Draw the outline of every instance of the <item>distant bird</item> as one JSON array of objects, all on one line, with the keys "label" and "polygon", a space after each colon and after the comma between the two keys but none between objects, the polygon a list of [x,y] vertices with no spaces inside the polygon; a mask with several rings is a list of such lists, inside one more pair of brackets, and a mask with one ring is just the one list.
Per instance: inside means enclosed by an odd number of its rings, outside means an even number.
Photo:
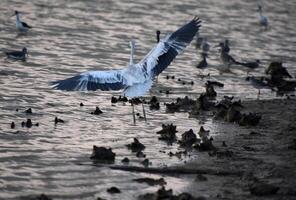
[{"label": "distant bird", "polygon": [[205,53],[201,53],[202,59],[196,67],[200,69],[205,69],[208,65],[206,58],[207,58],[207,54]]},{"label": "distant bird", "polygon": [[20,18],[18,10],[17,12],[16,10],[13,16],[15,15],[16,17],[16,27],[18,30],[18,31],[22,32],[26,32],[33,27],[30,26],[26,23],[21,21]]},{"label": "distant bird", "polygon": [[130,97],[143,96],[152,86],[154,77],[161,73],[165,69],[166,69],[176,56],[183,51],[193,38],[199,29],[201,21],[196,17],[192,20],[183,26],[172,34],[167,35],[165,39],[160,41],[139,63],[135,64],[134,61],[134,57],[135,45],[133,41],[130,42],[131,49],[130,62],[127,68],[118,70],[100,71],[89,71],[67,79],[53,82],[54,88],[57,89],[71,91],[75,90],[78,91],[97,90],[99,89],[104,91],[109,90],[117,90],[124,89],[123,93],[126,96]]},{"label": "distant bird", "polygon": [[257,10],[259,13],[259,22],[261,26],[265,27],[266,30],[267,28],[269,23],[268,22],[268,18],[267,17],[263,15],[263,11],[261,10],[263,10],[261,5],[258,4],[258,10]]},{"label": "distant bird", "polygon": [[196,49],[200,49],[204,38],[202,37],[197,37],[196,42]]},{"label": "distant bird", "polygon": [[203,40],[201,44],[201,48],[203,53],[207,53],[210,49],[210,46],[208,42],[207,43],[207,38],[203,38]]},{"label": "distant bird", "polygon": [[278,79],[289,78],[293,78],[289,73],[286,68],[282,66],[282,62],[271,62],[269,66],[266,70],[265,73],[271,75],[272,78]]},{"label": "distant bird", "polygon": [[15,51],[5,52],[5,53],[7,57],[12,59],[25,61],[27,57],[28,53],[27,48],[25,47],[21,50],[23,51]]},{"label": "distant bird", "polygon": [[[124,96],[132,97],[143,96],[152,87],[153,81],[163,70],[167,68],[176,56],[181,53],[192,40],[198,31],[200,26],[201,21],[196,17],[173,33],[166,36],[165,39],[159,41],[156,45],[139,63],[135,64],[134,61],[135,43],[131,40],[130,45],[131,49],[130,62],[127,68],[117,70],[101,71],[89,71],[67,79],[53,82],[54,88],[62,90],[71,91],[75,90],[78,91],[98,90],[99,89],[104,91],[111,90],[117,90],[124,89],[123,92]],[[133,109],[133,117],[135,118]],[[144,107],[142,103],[143,109],[144,111]]]},{"label": "distant bird", "polygon": [[229,53],[230,52],[229,41],[227,38],[224,42],[223,50],[227,53]]},{"label": "distant bird", "polygon": [[158,30],[156,31],[156,35],[157,43],[161,42],[160,41],[160,33],[162,33]]},{"label": "distant bird", "polygon": [[224,65],[224,67],[226,70],[230,70],[229,69],[232,64],[237,64],[237,62],[232,56],[227,53],[227,51],[225,51],[224,45],[223,41],[222,43],[221,41],[217,47],[221,47],[220,58],[220,59]]}]

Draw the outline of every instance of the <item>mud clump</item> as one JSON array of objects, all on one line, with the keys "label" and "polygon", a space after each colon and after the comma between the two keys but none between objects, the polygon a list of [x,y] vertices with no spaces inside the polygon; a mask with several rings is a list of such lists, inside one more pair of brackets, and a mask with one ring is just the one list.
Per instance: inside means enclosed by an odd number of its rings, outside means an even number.
[{"label": "mud clump", "polygon": [[95,115],[99,115],[103,113],[98,106],[97,106],[94,112],[91,112],[91,114]]},{"label": "mud clump", "polygon": [[175,142],[176,140],[176,134],[178,131],[176,130],[176,126],[175,126],[172,124],[167,124],[169,125],[162,124],[162,130],[158,131],[157,134],[160,134],[159,140],[163,140],[168,142],[171,143]]},{"label": "mud clump", "polygon": [[145,145],[142,144],[142,142],[141,144],[137,138],[134,138],[134,140],[131,144],[125,145],[129,148],[127,149],[131,149],[133,153],[134,152],[139,152],[145,149]]},{"label": "mud clump", "polygon": [[116,187],[110,187],[112,188],[108,188],[107,191],[108,193],[113,194],[121,193],[121,191]]},{"label": "mud clump", "polygon": [[32,113],[32,108],[29,108],[23,112],[27,113],[25,114],[32,114],[33,112]]},{"label": "mud clump", "polygon": [[172,189],[166,190],[164,186],[157,191],[158,192],[153,193],[149,193],[142,195],[139,196],[138,199],[145,200],[204,200],[204,198],[202,197],[195,198],[190,194],[185,192],[178,195],[174,195]]},{"label": "mud clump", "polygon": [[181,105],[180,105],[176,103],[172,102],[173,103],[165,104],[166,106],[166,111],[167,113],[171,113],[180,112]]},{"label": "mud clump", "polygon": [[112,152],[112,149],[110,148],[108,149],[104,147],[97,147],[95,144],[93,147],[93,151],[90,157],[90,159],[92,159],[98,161],[105,161],[114,162],[116,154]]},{"label": "mud clump", "polygon": [[149,105],[150,110],[159,110],[160,108],[160,104],[157,98],[155,97],[157,96],[153,96],[149,102],[150,106]]},{"label": "mud clump", "polygon": [[128,164],[130,162],[129,158],[126,157],[120,161],[123,163]]},{"label": "mud clump", "polygon": [[179,142],[180,146],[183,147],[190,147],[195,143],[197,142],[197,137],[195,133],[194,133],[192,129],[190,129],[190,130],[183,133],[182,136],[181,140]]},{"label": "mud clump", "polygon": [[145,183],[149,185],[150,186],[160,185],[162,186],[166,184],[165,180],[162,178],[158,179],[148,178],[140,178],[136,179],[133,179],[133,181],[140,183]]},{"label": "mud clump", "polygon": [[212,143],[213,139],[211,136],[209,139],[209,131],[204,129],[202,125],[198,134],[200,136],[201,140],[197,143],[194,146],[194,148],[200,151],[211,151],[216,150],[216,148]]}]

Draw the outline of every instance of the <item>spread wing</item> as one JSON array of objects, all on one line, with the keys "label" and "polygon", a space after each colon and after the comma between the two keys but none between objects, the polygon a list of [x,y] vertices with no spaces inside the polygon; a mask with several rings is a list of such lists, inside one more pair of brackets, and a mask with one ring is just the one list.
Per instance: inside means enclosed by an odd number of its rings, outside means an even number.
[{"label": "spread wing", "polygon": [[173,33],[169,35],[163,40],[158,43],[138,64],[142,69],[148,73],[151,73],[152,76],[156,76],[160,74],[164,69],[166,69],[176,56],[183,51],[186,47],[192,40],[198,31],[200,26],[201,21],[196,17],[188,23],[183,26]]},{"label": "spread wing", "polygon": [[128,86],[128,82],[126,78],[124,76],[124,70],[111,70],[109,71],[89,71],[70,78],[53,82],[51,83],[54,85],[54,89],[64,90],[69,91],[76,91],[74,90],[82,91],[95,90],[99,89],[104,91],[111,90],[119,90],[124,88]]}]

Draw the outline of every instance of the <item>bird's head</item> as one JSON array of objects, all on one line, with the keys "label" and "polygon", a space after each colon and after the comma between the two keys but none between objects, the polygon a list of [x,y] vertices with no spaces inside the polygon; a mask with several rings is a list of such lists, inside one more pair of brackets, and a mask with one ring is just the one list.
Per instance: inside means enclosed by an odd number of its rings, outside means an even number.
[{"label": "bird's head", "polygon": [[11,17],[16,16],[20,15],[19,14],[19,12],[15,10],[13,15],[11,15]]},{"label": "bird's head", "polygon": [[262,10],[262,6],[259,4],[258,3],[257,11],[261,12]]},{"label": "bird's head", "polygon": [[130,47],[133,48],[135,47],[135,41],[132,39],[130,42]]},{"label": "bird's head", "polygon": [[22,50],[23,53],[28,55],[28,52],[26,47],[25,46]]},{"label": "bird's head", "polygon": [[160,39],[160,33],[161,33],[158,29],[156,32],[157,43],[159,43]]}]

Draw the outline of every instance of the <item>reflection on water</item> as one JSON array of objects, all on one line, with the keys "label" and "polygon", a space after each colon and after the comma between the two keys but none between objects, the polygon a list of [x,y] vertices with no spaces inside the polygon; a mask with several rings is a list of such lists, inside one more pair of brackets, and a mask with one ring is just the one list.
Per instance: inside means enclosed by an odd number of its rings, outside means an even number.
[{"label": "reflection on water", "polygon": [[[53,91],[49,85],[50,81],[62,79],[87,70],[121,68],[127,65],[129,57],[128,41],[133,38],[137,43],[136,59],[140,60],[151,48],[156,43],[155,30],[159,29],[164,33],[174,30],[197,14],[204,21],[200,34],[207,37],[212,47],[209,58],[210,67],[202,73],[211,74],[211,78],[225,83],[225,87],[218,90],[219,95],[234,95],[243,98],[256,98],[257,91],[244,80],[247,70],[240,68],[233,69],[232,73],[222,74],[216,69],[220,64],[218,50],[213,47],[226,38],[230,39],[233,57],[245,60],[261,59],[264,67],[254,70],[251,74],[258,75],[264,73],[264,68],[273,60],[283,60],[288,69],[295,75],[295,44],[296,18],[294,10],[296,2],[291,0],[282,0],[270,3],[266,1],[264,7],[265,14],[269,17],[271,28],[267,31],[262,31],[257,25],[256,1],[229,0],[231,1],[207,0],[194,1],[190,0],[178,1],[105,1],[95,0],[83,1],[55,0],[51,1],[39,0],[25,2],[18,0],[5,0],[0,2],[0,41],[2,50],[28,48],[29,56],[27,63],[8,60],[1,54],[0,77],[1,88],[0,93],[0,139],[1,143],[0,154],[0,197],[7,199],[44,192],[53,196],[57,199],[93,199],[98,196],[110,198],[105,190],[111,186],[118,186],[123,192],[111,199],[133,199],[139,194],[157,189],[129,181],[148,174],[129,173],[77,164],[90,163],[89,156],[93,145],[111,146],[117,154],[116,163],[120,164],[122,158],[129,157],[133,165],[140,165],[141,161],[124,146],[137,136],[147,147],[144,152],[151,161],[153,166],[173,165],[183,163],[177,158],[170,158],[166,153],[178,151],[178,145],[167,146],[157,139],[156,133],[164,122],[176,124],[179,135],[191,128],[197,132],[201,123],[214,134],[219,132],[210,119],[200,122],[195,119],[188,119],[187,113],[166,114],[163,104],[160,111],[147,111],[148,122],[138,122],[137,126],[132,126],[131,106],[120,104],[111,107],[110,97],[120,92],[90,92],[86,93]],[[202,86],[204,81],[199,78],[200,73],[195,67],[201,58],[192,44],[183,54],[179,56],[167,70],[161,74],[151,93],[158,96],[163,102],[187,95],[193,98],[205,90]],[[24,12],[20,17],[34,28],[26,35],[16,36],[14,18],[9,18],[15,9]],[[187,181],[177,177],[166,177],[170,187],[178,192],[186,189]],[[30,117],[34,123],[39,122],[40,126],[29,129],[19,127],[20,123]],[[105,112],[99,116],[90,115],[97,105]],[[64,119],[67,123],[54,126],[54,116]],[[275,94],[267,90],[263,91],[262,98],[274,98]],[[182,85],[178,80],[194,81],[195,85]],[[32,106],[33,114],[28,116],[22,112]],[[166,75],[175,75],[176,80],[166,80]],[[10,130],[11,121],[16,121],[16,129]],[[158,90],[168,90],[172,93],[168,96]],[[140,105],[135,111],[142,112]],[[85,103],[84,107],[79,106],[80,102]]]}]

